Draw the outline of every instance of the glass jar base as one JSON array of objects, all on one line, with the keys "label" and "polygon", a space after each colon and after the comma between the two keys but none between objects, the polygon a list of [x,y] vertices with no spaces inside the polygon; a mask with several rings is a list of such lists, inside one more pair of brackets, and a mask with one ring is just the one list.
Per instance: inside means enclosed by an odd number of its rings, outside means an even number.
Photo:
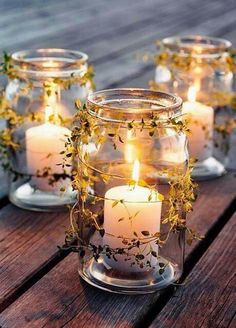
[{"label": "glass jar base", "polygon": [[79,274],[84,280],[90,284],[103,290],[115,293],[124,294],[142,294],[153,293],[157,291],[165,288],[176,281],[180,278],[182,272],[177,265],[174,264],[161,257],[160,256],[160,261],[166,265],[163,273],[161,275],[159,272],[159,266],[157,266],[157,269],[153,269],[142,273],[138,272],[134,273],[122,272],[109,267],[103,259],[99,259],[97,263],[93,258],[88,265],[84,265],[83,269],[79,270]]},{"label": "glass jar base", "polygon": [[41,211],[48,212],[61,210],[64,207],[66,210],[66,205],[73,204],[76,199],[76,192],[72,190],[62,194],[50,192],[45,192],[38,190],[32,188],[29,183],[25,183],[13,191],[9,193],[9,198],[12,203],[17,206],[24,209],[36,211]]},{"label": "glass jar base", "polygon": [[225,174],[226,172],[225,167],[218,161],[215,158],[211,157],[201,162],[197,162],[194,167],[192,174],[192,178],[198,181],[202,181],[216,178],[221,176]]}]

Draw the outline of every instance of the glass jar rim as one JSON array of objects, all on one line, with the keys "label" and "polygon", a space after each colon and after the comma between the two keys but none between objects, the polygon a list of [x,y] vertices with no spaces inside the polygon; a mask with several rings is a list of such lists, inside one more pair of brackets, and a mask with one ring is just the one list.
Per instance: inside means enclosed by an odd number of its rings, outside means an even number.
[{"label": "glass jar rim", "polygon": [[174,36],[168,37],[163,39],[162,42],[165,48],[172,52],[177,52],[179,55],[186,56],[192,55],[190,56],[197,58],[213,58],[217,57],[223,53],[226,53],[232,47],[232,43],[225,39],[213,37],[198,35],[187,35],[185,36]]},{"label": "glass jar rim", "polygon": [[86,72],[87,67],[88,55],[84,53],[79,51],[57,48],[40,48],[42,49],[25,50],[12,53],[12,60],[14,68],[21,74],[32,76],[41,77],[68,77],[74,75],[79,75]]},{"label": "glass jar rim", "polygon": [[181,115],[182,99],[178,96],[173,94],[150,90],[151,89],[131,88],[118,88],[116,89],[108,89],[94,92],[89,95],[86,103],[89,114],[105,121],[116,122],[129,122],[136,121],[140,122],[143,120],[150,120],[154,118],[161,121],[166,121],[167,119],[177,117]]}]

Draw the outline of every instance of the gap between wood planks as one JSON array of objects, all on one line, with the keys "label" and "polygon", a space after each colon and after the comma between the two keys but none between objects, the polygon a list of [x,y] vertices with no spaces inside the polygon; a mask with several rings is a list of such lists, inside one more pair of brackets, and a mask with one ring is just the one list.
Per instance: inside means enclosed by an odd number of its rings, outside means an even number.
[{"label": "gap between wood planks", "polygon": [[70,253],[70,251],[64,250],[62,251],[60,250],[57,252],[50,258],[48,260],[42,267],[40,267],[38,271],[29,278],[28,278],[24,281],[22,283],[14,292],[4,299],[4,300],[0,305],[0,313],[2,312],[17,299],[29,289],[39,280],[61,261]]},{"label": "gap between wood planks", "polygon": [[236,198],[234,198],[230,205],[226,208],[224,213],[219,218],[211,229],[207,233],[204,238],[199,244],[193,251],[190,257],[187,258],[184,265],[184,271],[178,284],[170,287],[165,291],[161,295],[157,302],[152,305],[150,309],[143,317],[135,326],[135,328],[142,328],[149,327],[150,325],[165,306],[174,294],[178,288],[181,288],[181,284],[188,280],[187,279],[189,275],[195,266],[210,246],[217,237],[220,232],[232,217],[235,212],[236,204]]}]

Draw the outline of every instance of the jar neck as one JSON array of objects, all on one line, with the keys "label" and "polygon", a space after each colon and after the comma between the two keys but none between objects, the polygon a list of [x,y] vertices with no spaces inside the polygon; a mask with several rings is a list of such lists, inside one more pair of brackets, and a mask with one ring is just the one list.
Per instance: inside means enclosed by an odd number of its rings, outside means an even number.
[{"label": "jar neck", "polygon": [[172,53],[175,53],[181,56],[190,56],[197,59],[202,60],[206,59],[207,60],[213,60],[223,56],[227,55],[232,46],[231,42],[227,40],[218,38],[214,38],[205,36],[193,35],[179,37],[177,36],[169,37],[162,40],[163,45],[166,50]]},{"label": "jar neck", "polygon": [[124,88],[122,89],[114,89],[98,91],[89,95],[87,101],[87,110],[89,114],[104,121],[113,123],[142,122],[146,122],[152,120],[163,122],[171,118],[177,117],[181,115],[182,100],[177,96],[171,94],[143,89],[128,89]]},{"label": "jar neck", "polygon": [[70,78],[74,76],[82,76],[86,73],[87,69],[87,64],[88,56],[81,52],[63,49],[38,49],[36,50],[28,50],[17,52],[12,54],[12,59],[13,67],[16,71],[16,75],[20,78],[33,80],[40,81],[44,81],[49,79],[53,79],[57,78],[66,79]]}]

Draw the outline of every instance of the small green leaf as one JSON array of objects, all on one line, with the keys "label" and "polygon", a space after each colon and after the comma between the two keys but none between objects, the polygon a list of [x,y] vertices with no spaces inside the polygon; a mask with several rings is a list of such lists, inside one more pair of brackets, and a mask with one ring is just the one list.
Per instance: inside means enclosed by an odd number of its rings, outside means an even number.
[{"label": "small green leaf", "polygon": [[120,136],[118,136],[119,141],[122,143],[124,143],[124,142]]},{"label": "small green leaf", "polygon": [[160,268],[159,270],[159,274],[162,275],[164,273],[165,269],[164,268]]},{"label": "small green leaf", "polygon": [[149,236],[150,235],[149,231],[141,231],[141,233],[145,236]]},{"label": "small green leaf", "polygon": [[158,193],[158,199],[159,201],[163,201],[164,199],[164,195],[160,193]]},{"label": "small green leaf", "polygon": [[105,234],[105,230],[104,229],[100,229],[99,232],[102,238]]},{"label": "small green leaf", "polygon": [[138,183],[138,185],[145,187],[148,187],[148,184],[143,180],[139,180]]},{"label": "small green leaf", "polygon": [[136,257],[138,260],[143,260],[145,258],[143,254],[137,254]]},{"label": "small green leaf", "polygon": [[121,201],[119,200],[115,200],[112,204],[112,208],[113,208]]}]

